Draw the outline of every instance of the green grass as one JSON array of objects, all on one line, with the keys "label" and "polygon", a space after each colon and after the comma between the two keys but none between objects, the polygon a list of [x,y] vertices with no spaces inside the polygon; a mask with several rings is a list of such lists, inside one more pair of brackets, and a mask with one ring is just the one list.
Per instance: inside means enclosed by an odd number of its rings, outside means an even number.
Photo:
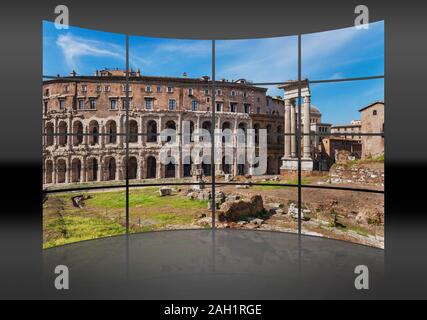
[{"label": "green grass", "polygon": [[115,221],[107,221],[106,219],[80,216],[67,216],[62,218],[52,220],[45,226],[50,230],[48,231],[62,236],[53,238],[43,244],[43,248],[48,248],[69,243],[85,240],[94,239],[102,237],[125,233],[125,229],[122,225]]},{"label": "green grass", "polygon": [[[50,195],[48,201],[43,205],[44,221],[44,248],[90,239],[120,234],[124,232],[124,219],[126,203],[125,191],[117,190],[95,192],[70,192]],[[174,225],[189,225],[194,221],[195,215],[206,209],[208,201],[191,200],[181,193],[174,192],[171,196],[160,196],[157,187],[145,187],[130,190],[129,204],[130,210],[130,232],[139,232],[161,230]],[[84,201],[84,208],[75,208],[72,204],[71,197],[80,194],[92,197]]]}]

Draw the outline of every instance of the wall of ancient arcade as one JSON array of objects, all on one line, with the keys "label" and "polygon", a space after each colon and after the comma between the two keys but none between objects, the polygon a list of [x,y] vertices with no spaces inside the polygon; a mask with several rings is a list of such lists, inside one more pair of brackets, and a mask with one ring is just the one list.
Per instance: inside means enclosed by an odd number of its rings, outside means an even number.
[{"label": "wall of ancient arcade", "polygon": [[[47,185],[51,184],[108,181],[118,181],[126,178],[126,141],[125,137],[126,129],[126,115],[124,111],[118,111],[113,115],[106,117],[99,117],[82,112],[71,111],[65,112],[51,113],[43,118],[44,133],[43,138],[43,183]],[[185,178],[191,176],[191,164],[182,164],[182,159],[177,159],[177,164],[164,165],[160,163],[159,154],[164,142],[160,141],[160,131],[166,128],[175,128],[179,133],[182,127],[183,121],[191,121],[196,132],[200,128],[209,129],[213,115],[209,112],[197,111],[153,111],[149,112],[129,111],[129,179]],[[251,115],[243,113],[234,113],[222,112],[217,114],[214,128],[230,128],[235,134],[239,128],[249,128],[266,129],[268,136],[268,145],[267,174],[278,174],[283,153],[283,118],[276,115]],[[247,163],[243,166],[237,164],[237,157],[235,157],[232,165],[216,164],[215,173],[229,173],[235,175],[250,173],[250,167]],[[210,175],[210,166],[205,164],[203,168],[206,175]],[[236,153],[236,144],[232,151]]]}]

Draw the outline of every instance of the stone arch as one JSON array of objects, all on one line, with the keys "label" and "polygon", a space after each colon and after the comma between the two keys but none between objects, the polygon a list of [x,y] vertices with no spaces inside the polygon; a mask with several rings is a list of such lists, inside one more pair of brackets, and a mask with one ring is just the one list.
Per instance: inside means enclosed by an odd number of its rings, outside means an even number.
[{"label": "stone arch", "polygon": [[72,160],[71,167],[71,182],[80,182],[81,180],[81,160],[78,158],[76,158]]},{"label": "stone arch", "polygon": [[57,183],[65,183],[66,181],[67,166],[66,161],[65,159],[59,159],[58,158],[56,168],[57,166]]},{"label": "stone arch", "polygon": [[66,122],[65,121],[61,121],[58,125],[58,133],[59,135],[58,140],[58,144],[61,146],[65,146],[67,143],[67,135],[68,127]]},{"label": "stone arch", "polygon": [[47,122],[45,128],[45,132],[46,136],[45,141],[46,146],[52,146],[54,143],[54,127],[52,122]]},{"label": "stone arch", "polygon": [[53,181],[52,175],[53,173],[53,164],[52,160],[46,160],[45,165],[45,183],[48,184],[52,183]]},{"label": "stone arch", "polygon": [[114,157],[110,156],[105,158],[105,169],[104,167],[105,180],[116,180],[117,174],[117,169],[116,160]]},{"label": "stone arch", "polygon": [[90,132],[89,140],[89,144],[91,145],[95,145],[99,143],[99,126],[98,121],[94,120],[91,120],[89,124],[89,134]]},{"label": "stone arch", "polygon": [[147,168],[147,178],[156,178],[157,164],[156,158],[153,156],[148,156],[146,161],[147,165],[146,170]]},{"label": "stone arch", "polygon": [[135,179],[137,178],[137,174],[138,170],[137,171],[138,166],[138,162],[136,157],[134,156],[130,156],[128,159],[128,168],[129,172],[128,177],[130,179]]},{"label": "stone arch", "polygon": [[[176,133],[176,127],[177,129],[176,122],[174,120],[170,120],[165,123],[165,129],[168,129],[175,130]],[[176,140],[176,135],[170,136],[172,135],[168,135],[166,141],[174,143]]]},{"label": "stone arch", "polygon": [[107,138],[107,143],[109,143],[113,144],[117,143],[117,125],[115,120],[108,120],[105,125],[107,135],[106,140]]},{"label": "stone arch", "polygon": [[97,158],[92,157],[87,160],[87,180],[90,181],[97,181],[98,179],[98,166],[99,166]]},{"label": "stone arch", "polygon": [[128,121],[129,129],[129,141],[130,143],[134,143],[138,142],[138,124],[136,120],[132,119]]},{"label": "stone arch", "polygon": [[243,122],[240,122],[238,126],[239,131],[238,129],[237,138],[239,143],[245,143],[246,140],[247,124]]},{"label": "stone arch", "polygon": [[208,141],[208,138],[204,135],[207,135],[206,130],[209,134],[209,140],[211,140],[212,129],[212,125],[211,121],[205,120],[202,124],[202,132],[198,133],[200,134],[200,138],[198,138],[202,141]]},{"label": "stone arch", "polygon": [[228,121],[224,121],[222,124],[222,128],[223,134],[222,139],[222,143],[230,143],[232,138],[233,137],[229,135],[225,136],[224,135],[224,130],[228,130],[227,131],[231,130],[231,123]]},{"label": "stone arch", "polygon": [[81,121],[78,120],[73,123],[73,145],[76,145],[74,146],[81,144],[83,141],[83,125]]},{"label": "stone arch", "polygon": [[176,167],[174,163],[171,162],[165,165],[165,178],[175,178],[176,172]]},{"label": "stone arch", "polygon": [[147,142],[157,142],[157,132],[158,134],[157,126],[157,122],[154,120],[149,120],[147,123]]}]

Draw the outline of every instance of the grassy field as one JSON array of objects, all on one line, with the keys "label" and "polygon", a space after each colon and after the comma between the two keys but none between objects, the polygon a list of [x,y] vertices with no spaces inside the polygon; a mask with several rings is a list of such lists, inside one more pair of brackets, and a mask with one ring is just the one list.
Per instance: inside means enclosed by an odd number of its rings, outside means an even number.
[{"label": "grassy field", "polygon": [[[120,234],[125,233],[125,207],[126,203],[124,190],[116,190],[114,191],[72,192],[52,194],[44,204],[43,209],[43,247],[47,248],[73,242]],[[170,196],[161,197],[158,192],[158,188],[150,187],[131,189],[129,198],[130,228],[131,232],[136,232],[158,230],[190,225],[196,216],[207,210],[207,201],[201,201],[191,200],[179,192],[175,192]],[[72,205],[71,196],[82,195],[89,196],[83,208],[76,208]]]}]

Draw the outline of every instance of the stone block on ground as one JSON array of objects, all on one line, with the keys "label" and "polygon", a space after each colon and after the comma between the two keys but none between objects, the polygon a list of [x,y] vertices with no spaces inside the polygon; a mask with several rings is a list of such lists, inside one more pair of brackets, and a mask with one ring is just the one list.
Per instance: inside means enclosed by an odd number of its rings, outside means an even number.
[{"label": "stone block on ground", "polygon": [[161,196],[167,196],[172,194],[172,189],[168,187],[161,187],[159,190],[160,197]]}]

